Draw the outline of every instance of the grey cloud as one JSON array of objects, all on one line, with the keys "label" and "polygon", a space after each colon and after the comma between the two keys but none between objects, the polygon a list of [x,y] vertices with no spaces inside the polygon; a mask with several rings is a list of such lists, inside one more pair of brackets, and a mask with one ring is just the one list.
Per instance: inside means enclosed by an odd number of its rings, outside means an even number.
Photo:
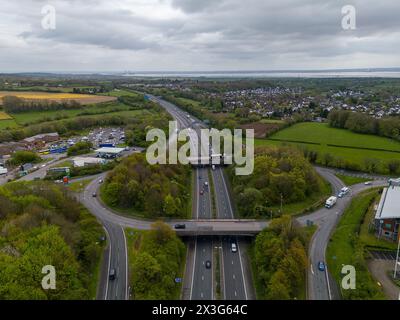
[{"label": "grey cloud", "polygon": [[[106,66],[121,69],[148,69],[171,70],[177,68],[210,69],[243,68],[284,68],[296,65],[301,68],[314,62],[316,66],[329,66],[342,63],[347,65],[357,57],[365,57],[363,61],[356,61],[366,67],[381,66],[394,61],[400,66],[400,57],[395,56],[400,49],[400,43],[396,40],[400,34],[400,22],[398,15],[400,4],[398,0],[375,1],[371,0],[263,0],[120,0],[117,5],[105,0],[56,0],[52,1],[57,9],[57,29],[51,32],[40,28],[40,7],[48,1],[36,0],[22,0],[4,5],[0,14],[0,44],[19,53],[10,58],[5,50],[0,50],[0,69],[6,67],[2,61],[7,61],[7,67],[28,65],[33,52],[37,52],[37,65],[41,64],[47,55],[52,62],[52,68],[73,56],[84,61],[77,68],[104,66],[104,61],[113,60]],[[350,3],[357,9],[357,31],[344,31],[341,27],[341,7]],[[57,51],[58,58],[53,55]]]}]

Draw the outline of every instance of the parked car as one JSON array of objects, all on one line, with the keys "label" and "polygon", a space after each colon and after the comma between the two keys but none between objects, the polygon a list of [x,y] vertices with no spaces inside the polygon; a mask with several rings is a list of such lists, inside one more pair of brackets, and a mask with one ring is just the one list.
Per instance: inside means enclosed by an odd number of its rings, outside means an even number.
[{"label": "parked car", "polygon": [[325,263],[321,261],[319,262],[318,263],[318,269],[321,271],[325,271],[325,267],[326,269],[325,264]]}]

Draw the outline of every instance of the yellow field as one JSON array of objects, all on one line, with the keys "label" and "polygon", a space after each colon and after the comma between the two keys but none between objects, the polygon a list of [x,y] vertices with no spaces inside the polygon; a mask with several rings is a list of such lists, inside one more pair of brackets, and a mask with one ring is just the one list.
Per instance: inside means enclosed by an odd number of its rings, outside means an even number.
[{"label": "yellow field", "polygon": [[118,98],[106,96],[87,95],[83,94],[65,93],[58,93],[36,92],[28,92],[4,91],[0,91],[0,105],[2,102],[2,98],[6,96],[15,96],[23,99],[32,100],[50,100],[54,101],[61,102],[65,100],[75,100],[82,104],[98,103],[116,100]]},{"label": "yellow field", "polygon": [[13,118],[4,112],[0,111],[0,121],[3,120],[9,120]]}]

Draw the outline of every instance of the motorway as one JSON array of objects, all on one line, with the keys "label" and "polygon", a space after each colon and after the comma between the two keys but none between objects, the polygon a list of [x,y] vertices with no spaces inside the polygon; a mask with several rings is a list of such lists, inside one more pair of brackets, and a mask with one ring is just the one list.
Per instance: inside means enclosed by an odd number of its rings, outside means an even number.
[{"label": "motorway", "polygon": [[[224,237],[221,239],[223,282],[223,295],[226,300],[246,300],[248,299],[242,260],[241,255],[240,242],[237,237]],[[234,217],[231,202],[222,169],[219,167],[215,167],[215,170],[212,170],[212,174],[216,198],[217,216],[220,219],[233,219]],[[232,252],[231,247],[232,243],[236,243],[238,250],[237,252]]]},{"label": "motorway", "polygon": [[[243,269],[240,246],[240,241],[235,237],[223,237],[217,244],[217,248],[221,248],[222,282],[222,293],[225,300],[248,300],[247,291]],[[192,281],[191,299],[213,299],[213,281],[210,283],[207,272],[211,274],[212,280],[212,268],[206,271],[204,264],[206,260],[210,260],[214,266],[213,255],[213,238],[198,237],[196,241],[195,246]],[[234,219],[232,206],[222,169],[217,167],[212,171],[212,176],[214,187],[217,216],[218,219]],[[212,213],[211,198],[209,193],[210,183],[208,180],[208,169],[203,168],[201,169],[196,169],[197,183],[196,200],[198,204],[197,211],[197,219],[212,218]],[[182,111],[174,105],[156,97],[150,96],[152,100],[156,102],[166,109],[183,127],[191,127],[193,122],[197,124],[195,130],[199,138],[201,136],[200,131],[201,127],[205,128],[202,122],[192,116],[188,119],[185,112]],[[238,247],[238,252],[232,252],[231,247],[232,242],[236,243]],[[199,195],[199,188],[203,188],[205,191],[203,195]],[[203,187],[206,180],[209,184],[208,188]],[[200,146],[195,146],[198,151]]]},{"label": "motorway", "polygon": [[[184,278],[190,280],[190,294],[188,298],[191,300],[212,300],[215,298],[213,273],[214,267],[213,241],[212,238],[197,235],[194,241],[194,246],[189,246],[189,250],[195,250],[187,255],[189,259],[193,256],[193,261],[187,261],[187,267],[185,272],[188,276]],[[193,219],[212,219],[212,214],[211,193],[208,173],[208,169],[204,168],[195,168],[195,178],[196,180],[194,194],[193,192],[195,205],[192,215]],[[168,102],[155,97],[156,96],[150,96],[152,100],[161,105],[178,123],[178,129],[191,128],[193,122],[181,110],[174,105]],[[200,152],[200,146],[195,144],[197,139],[191,139],[191,143],[194,144],[193,148]],[[190,129],[190,134],[200,137],[200,133],[196,130]],[[211,261],[211,268],[206,268],[206,261]],[[206,181],[209,186],[204,186]],[[203,194],[199,195],[201,191]]]}]

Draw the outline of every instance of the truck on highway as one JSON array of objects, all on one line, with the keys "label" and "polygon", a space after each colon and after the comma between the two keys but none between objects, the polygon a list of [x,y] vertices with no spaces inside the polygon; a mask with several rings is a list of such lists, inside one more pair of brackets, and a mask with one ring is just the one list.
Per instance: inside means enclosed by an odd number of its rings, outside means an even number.
[{"label": "truck on highway", "polygon": [[325,207],[329,209],[333,207],[336,203],[337,201],[337,197],[333,196],[332,196],[326,200]]}]

